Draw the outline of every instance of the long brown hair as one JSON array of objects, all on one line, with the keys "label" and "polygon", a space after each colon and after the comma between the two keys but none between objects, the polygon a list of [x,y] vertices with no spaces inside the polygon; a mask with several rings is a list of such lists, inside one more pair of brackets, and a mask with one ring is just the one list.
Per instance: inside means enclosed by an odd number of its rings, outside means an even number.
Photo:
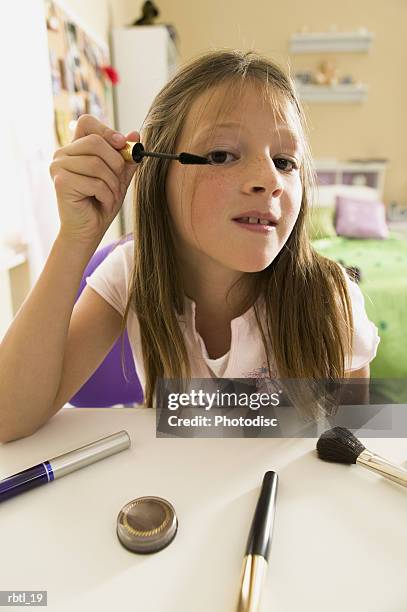
[{"label": "long brown hair", "polygon": [[[307,217],[315,183],[311,155],[307,141],[305,116],[290,80],[275,63],[255,52],[225,49],[202,54],[181,68],[156,96],[143,123],[142,137],[145,150],[177,153],[177,142],[192,103],[200,95],[222,85],[241,90],[248,81],[256,84],[277,111],[288,101],[294,109],[304,153],[301,167],[302,197],[301,208],[292,232],[274,261],[262,271],[253,273],[253,292],[250,297],[266,352],[269,371],[273,360],[280,378],[335,379],[345,377],[345,354],[350,354],[353,325],[351,305],[343,272],[338,264],[318,254],[311,246],[307,231]],[[175,251],[165,190],[169,159],[148,158],[148,163],[140,163],[134,179],[134,266],[122,328],[124,333],[129,309],[133,309],[139,320],[146,382],[145,389],[145,404],[152,406],[158,378],[191,379],[191,370],[183,336],[177,318],[184,310],[184,291]],[[260,295],[264,298],[266,317],[261,315],[257,300]],[[236,102],[236,91],[228,99]]]}]

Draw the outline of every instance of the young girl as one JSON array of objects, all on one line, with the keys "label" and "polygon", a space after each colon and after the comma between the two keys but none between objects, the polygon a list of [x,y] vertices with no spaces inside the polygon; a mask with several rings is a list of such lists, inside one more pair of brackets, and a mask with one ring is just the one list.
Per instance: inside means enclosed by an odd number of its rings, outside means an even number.
[{"label": "young girl", "polygon": [[[306,224],[313,186],[312,161],[305,134],[305,118],[288,77],[270,60],[250,51],[224,50],[204,54],[180,69],[155,98],[143,125],[142,140],[145,150],[175,153],[185,151],[209,158],[208,165],[184,165],[169,159],[146,158],[139,164],[126,164],[119,152],[127,140],[139,141],[138,132],[118,136],[91,116],[80,117],[73,142],[57,151],[50,168],[57,195],[61,227],[41,277],[17,315],[3,341],[0,353],[0,429],[2,441],[30,434],[62,407],[94,372],[126,326],[147,406],[153,405],[158,378],[190,379],[215,376],[227,378],[265,377],[326,379],[369,376],[369,362],[374,358],[379,340],[376,327],[368,320],[360,290],[339,265],[315,252],[308,241]],[[74,307],[75,296],[85,267],[120,208],[133,173],[135,178],[133,239],[117,246],[87,281],[88,285]]]}]

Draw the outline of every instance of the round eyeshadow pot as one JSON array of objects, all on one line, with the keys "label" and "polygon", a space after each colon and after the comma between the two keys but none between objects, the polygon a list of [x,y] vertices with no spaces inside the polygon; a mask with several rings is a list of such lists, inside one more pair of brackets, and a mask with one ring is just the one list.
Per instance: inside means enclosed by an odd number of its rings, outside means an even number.
[{"label": "round eyeshadow pot", "polygon": [[153,553],[163,549],[173,540],[176,534],[178,526],[178,522],[175,510],[171,504],[166,500],[159,497],[147,496],[135,499],[127,503],[120,511],[117,518],[117,536],[122,545],[127,549],[133,552],[144,554]]}]

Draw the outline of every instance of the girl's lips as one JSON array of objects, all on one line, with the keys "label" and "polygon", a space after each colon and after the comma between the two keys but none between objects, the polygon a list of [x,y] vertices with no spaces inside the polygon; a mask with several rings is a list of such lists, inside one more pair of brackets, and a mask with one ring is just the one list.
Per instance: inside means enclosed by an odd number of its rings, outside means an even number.
[{"label": "girl's lips", "polygon": [[242,229],[246,229],[249,231],[260,233],[267,234],[271,232],[275,229],[276,225],[264,225],[257,223],[258,224],[248,223],[243,223],[233,219],[233,221],[236,225],[241,227]]}]

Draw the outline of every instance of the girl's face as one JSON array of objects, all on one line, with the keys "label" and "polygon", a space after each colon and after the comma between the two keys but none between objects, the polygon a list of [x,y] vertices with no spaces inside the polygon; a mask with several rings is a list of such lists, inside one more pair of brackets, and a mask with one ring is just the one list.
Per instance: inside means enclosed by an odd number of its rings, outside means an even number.
[{"label": "girl's face", "polygon": [[[181,259],[198,272],[219,266],[226,270],[245,272],[258,272],[266,268],[275,258],[289,237],[299,213],[302,197],[302,188],[299,169],[302,153],[296,126],[294,111],[287,102],[283,120],[264,103],[261,94],[253,84],[246,86],[239,103],[231,112],[217,120],[215,110],[225,95],[222,87],[218,87],[215,92],[203,94],[192,106],[177,145],[177,153],[184,151],[207,157],[212,161],[207,165],[183,165],[178,162],[171,162],[167,176],[166,194],[176,236],[176,243]],[[275,223],[270,227],[241,223],[235,219],[250,217],[270,218]]]}]

